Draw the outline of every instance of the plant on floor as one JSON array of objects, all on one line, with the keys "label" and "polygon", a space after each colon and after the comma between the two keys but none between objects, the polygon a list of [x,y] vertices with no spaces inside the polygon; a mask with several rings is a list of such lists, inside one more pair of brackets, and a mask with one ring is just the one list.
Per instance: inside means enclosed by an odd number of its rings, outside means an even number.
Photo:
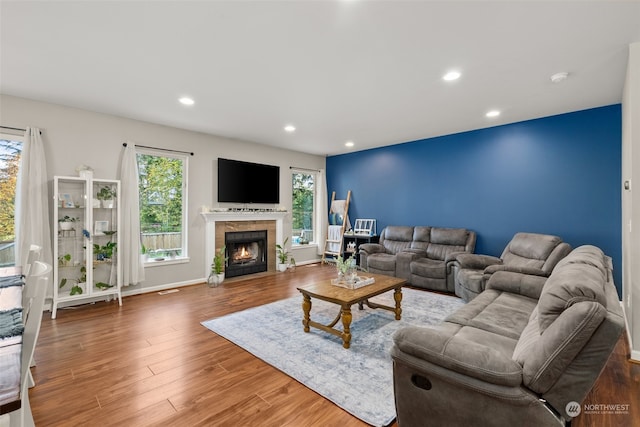
[{"label": "plant on floor", "polygon": [[280,262],[280,264],[287,264],[289,257],[289,253],[286,249],[286,245],[288,241],[288,236],[284,241],[282,245],[278,244],[275,245],[276,247],[277,256]]},{"label": "plant on floor", "polygon": [[215,254],[211,266],[211,272],[215,274],[220,274],[224,272],[224,267],[228,258],[225,253],[226,249],[226,246],[222,246]]}]

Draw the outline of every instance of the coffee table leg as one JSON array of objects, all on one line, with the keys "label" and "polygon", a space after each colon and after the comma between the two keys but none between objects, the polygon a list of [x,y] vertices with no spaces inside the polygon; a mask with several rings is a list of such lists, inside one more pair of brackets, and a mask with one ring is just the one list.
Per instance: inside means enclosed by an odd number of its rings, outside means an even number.
[{"label": "coffee table leg", "polygon": [[341,318],[343,326],[343,331],[342,335],[343,343],[343,347],[346,349],[350,348],[351,333],[350,332],[350,326],[352,319],[352,315],[350,306],[342,306],[341,313]]},{"label": "coffee table leg", "polygon": [[394,292],[395,308],[395,318],[396,320],[400,320],[402,311],[401,307],[402,295],[401,288],[396,288]]},{"label": "coffee table leg", "polygon": [[309,332],[310,330],[309,324],[310,318],[310,311],[312,306],[311,299],[309,295],[303,294],[303,300],[302,307],[303,309],[304,317],[302,322],[304,327],[304,332]]}]

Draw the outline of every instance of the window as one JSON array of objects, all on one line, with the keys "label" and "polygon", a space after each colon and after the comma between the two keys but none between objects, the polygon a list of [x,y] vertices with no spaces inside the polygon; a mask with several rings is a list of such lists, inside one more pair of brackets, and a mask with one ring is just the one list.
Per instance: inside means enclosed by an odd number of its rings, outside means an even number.
[{"label": "window", "polygon": [[314,223],[315,174],[301,171],[293,171],[292,176],[292,244],[297,245],[315,242]]},{"label": "window", "polygon": [[22,142],[14,139],[7,135],[6,138],[0,135],[0,267],[12,266],[15,265],[15,208],[16,186],[21,153],[22,149]]},{"label": "window", "polygon": [[137,159],[139,175],[140,222],[142,243],[150,261],[161,261],[187,257],[187,230],[186,223],[187,191],[186,178],[188,174],[188,159],[186,155],[174,154],[168,154],[157,150],[137,149]]}]

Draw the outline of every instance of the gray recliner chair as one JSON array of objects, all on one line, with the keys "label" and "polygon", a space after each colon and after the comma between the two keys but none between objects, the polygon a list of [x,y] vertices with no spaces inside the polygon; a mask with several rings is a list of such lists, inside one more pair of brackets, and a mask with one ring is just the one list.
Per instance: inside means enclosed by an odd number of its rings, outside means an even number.
[{"label": "gray recliner chair", "polygon": [[548,277],[558,262],[571,252],[571,246],[565,242],[558,236],[541,234],[520,232],[516,233],[504,250],[500,258],[487,255],[462,253],[456,255],[454,259],[449,262],[448,268],[452,269],[455,279],[455,294],[468,302],[481,293],[485,288],[487,282],[493,273],[500,271],[508,271],[532,275]]}]

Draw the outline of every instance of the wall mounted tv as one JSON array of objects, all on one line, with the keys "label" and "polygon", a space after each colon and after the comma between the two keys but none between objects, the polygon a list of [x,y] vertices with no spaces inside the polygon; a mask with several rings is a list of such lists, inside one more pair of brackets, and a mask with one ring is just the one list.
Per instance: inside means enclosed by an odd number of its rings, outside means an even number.
[{"label": "wall mounted tv", "polygon": [[257,203],[274,204],[279,203],[279,188],[280,168],[277,166],[240,161],[221,158],[218,158],[218,202],[247,203]]}]

